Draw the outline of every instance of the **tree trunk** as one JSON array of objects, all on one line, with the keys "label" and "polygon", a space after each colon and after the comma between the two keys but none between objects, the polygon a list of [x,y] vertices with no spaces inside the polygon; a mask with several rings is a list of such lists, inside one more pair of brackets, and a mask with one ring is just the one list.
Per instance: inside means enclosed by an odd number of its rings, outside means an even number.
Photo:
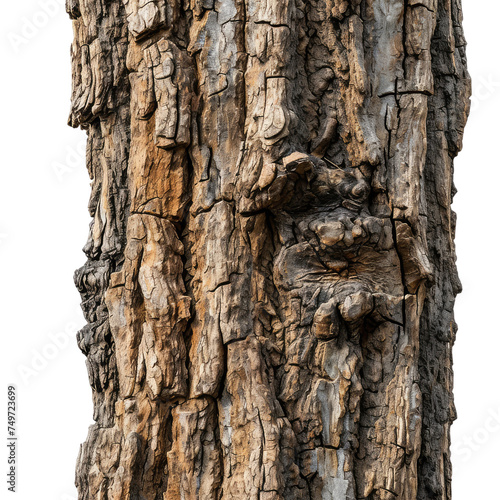
[{"label": "tree trunk", "polygon": [[77,335],[80,348],[86,354],[96,419],[79,454],[76,480],[80,500],[239,499],[264,500],[451,499],[450,425],[455,417],[452,394],[453,303],[460,286],[455,267],[452,162],[459,149],[468,110],[469,84],[459,0],[66,0],[74,28],[71,125],[88,131],[87,165],[92,182],[90,236],[84,250],[89,260],[75,275],[88,325]]}]

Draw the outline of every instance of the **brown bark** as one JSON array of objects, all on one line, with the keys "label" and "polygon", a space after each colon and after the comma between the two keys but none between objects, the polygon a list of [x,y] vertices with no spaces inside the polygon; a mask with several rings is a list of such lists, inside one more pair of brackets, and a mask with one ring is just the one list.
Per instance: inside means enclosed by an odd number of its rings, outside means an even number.
[{"label": "brown bark", "polygon": [[460,0],[122,0],[66,0],[74,28],[71,125],[88,130],[87,165],[92,182],[90,236],[84,250],[89,260],[75,275],[88,323],[77,339],[86,356],[95,407],[93,425],[79,455],[76,479],[80,500],[237,499],[410,500],[451,499],[449,428],[453,418],[451,351],[454,339],[453,303],[460,286],[455,267],[452,171],[468,112],[469,80],[466,69]]}]

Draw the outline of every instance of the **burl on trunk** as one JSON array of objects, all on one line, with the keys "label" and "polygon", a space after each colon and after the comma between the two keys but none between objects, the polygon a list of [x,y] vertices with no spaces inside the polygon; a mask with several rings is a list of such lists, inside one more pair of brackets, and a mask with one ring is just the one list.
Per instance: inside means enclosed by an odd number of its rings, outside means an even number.
[{"label": "burl on trunk", "polygon": [[93,425],[79,455],[76,479],[80,500],[281,500],[447,500],[451,499],[450,425],[454,418],[451,351],[456,331],[452,307],[460,286],[455,267],[452,162],[459,149],[468,110],[469,87],[459,0],[66,0],[75,33],[72,49],[73,79],[71,125],[85,128],[88,134],[87,167],[92,180],[90,236],[84,250],[89,260],[75,275],[88,325],[77,336],[86,357],[95,408]]}]

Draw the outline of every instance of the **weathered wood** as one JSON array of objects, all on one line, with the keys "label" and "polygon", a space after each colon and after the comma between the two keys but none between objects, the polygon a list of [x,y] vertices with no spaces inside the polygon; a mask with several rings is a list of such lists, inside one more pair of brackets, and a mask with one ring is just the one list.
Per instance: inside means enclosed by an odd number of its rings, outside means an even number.
[{"label": "weathered wood", "polygon": [[86,357],[93,394],[95,422],[79,454],[76,478],[80,500],[159,499],[422,500],[451,498],[449,428],[454,418],[451,353],[456,331],[452,307],[460,286],[455,267],[452,162],[459,149],[469,107],[470,85],[466,67],[460,0],[165,0],[66,0],[74,28],[71,125],[88,131],[87,165],[92,182],[90,236],[84,250],[89,260],[75,275],[88,325],[77,336]]}]

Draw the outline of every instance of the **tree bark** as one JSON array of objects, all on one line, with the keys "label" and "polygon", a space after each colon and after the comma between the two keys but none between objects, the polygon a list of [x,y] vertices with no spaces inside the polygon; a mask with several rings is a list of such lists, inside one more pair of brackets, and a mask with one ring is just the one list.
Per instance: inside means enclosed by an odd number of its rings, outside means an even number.
[{"label": "tree bark", "polygon": [[239,499],[264,500],[451,499],[450,425],[455,417],[451,350],[456,332],[452,309],[460,284],[455,267],[452,162],[459,149],[469,106],[469,87],[459,0],[66,0],[75,35],[72,47],[73,87],[70,125],[88,130],[87,167],[92,180],[90,237],[84,249],[89,261],[74,275],[88,323],[78,335],[78,344],[86,356],[96,419],[78,457],[76,480],[80,500]]}]

